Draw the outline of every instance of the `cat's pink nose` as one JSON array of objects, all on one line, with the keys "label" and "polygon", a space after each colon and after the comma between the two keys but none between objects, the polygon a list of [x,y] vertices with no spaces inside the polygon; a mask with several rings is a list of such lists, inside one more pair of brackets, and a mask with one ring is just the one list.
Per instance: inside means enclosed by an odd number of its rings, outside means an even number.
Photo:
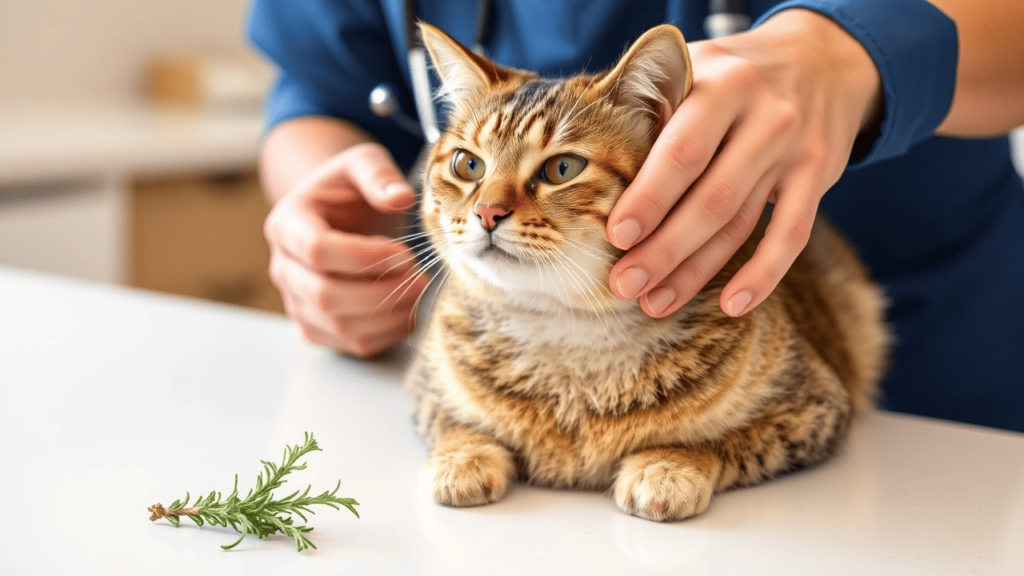
[{"label": "cat's pink nose", "polygon": [[474,210],[480,219],[485,229],[489,232],[495,229],[499,221],[508,216],[511,212],[501,205],[497,204],[487,204],[477,203]]}]

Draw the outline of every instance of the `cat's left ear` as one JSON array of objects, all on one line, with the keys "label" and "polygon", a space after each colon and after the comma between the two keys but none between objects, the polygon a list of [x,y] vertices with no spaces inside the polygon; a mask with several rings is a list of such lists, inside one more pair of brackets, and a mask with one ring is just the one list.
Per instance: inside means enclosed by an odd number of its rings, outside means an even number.
[{"label": "cat's left ear", "polygon": [[457,107],[479,95],[495,85],[509,80],[516,74],[515,70],[500,66],[467,48],[434,26],[420,22],[419,27],[422,39],[436,71],[442,82],[441,94]]},{"label": "cat's left ear", "polygon": [[661,25],[647,31],[632,44],[613,69],[601,78],[597,88],[610,97],[616,106],[622,106],[649,116],[659,131],[688,94],[692,85],[692,67],[689,53],[683,34],[673,25]]}]

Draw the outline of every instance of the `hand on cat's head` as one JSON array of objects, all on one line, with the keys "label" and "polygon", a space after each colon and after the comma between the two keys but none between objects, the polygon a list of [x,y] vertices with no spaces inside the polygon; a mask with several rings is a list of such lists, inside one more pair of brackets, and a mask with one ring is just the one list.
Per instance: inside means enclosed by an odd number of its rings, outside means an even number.
[{"label": "hand on cat's head", "polygon": [[721,293],[720,305],[726,313],[737,317],[758,305],[772,292],[807,243],[821,197],[836,182],[848,163],[855,138],[878,119],[881,102],[879,74],[864,48],[832,20],[807,10],[784,10],[750,32],[691,45],[695,75],[692,93],[666,124],[643,167],[612,212],[608,222],[608,236],[617,247],[629,251],[609,274],[616,296],[639,299],[645,312],[657,318],[671,314],[698,293],[725,265],[754,231],[768,202],[777,202],[765,235],[751,259],[737,271]]}]

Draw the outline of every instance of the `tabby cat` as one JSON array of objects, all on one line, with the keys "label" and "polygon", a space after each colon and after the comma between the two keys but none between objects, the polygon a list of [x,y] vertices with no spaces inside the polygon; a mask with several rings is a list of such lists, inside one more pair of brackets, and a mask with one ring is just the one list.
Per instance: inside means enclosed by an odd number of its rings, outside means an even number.
[{"label": "tabby cat", "polygon": [[432,246],[447,268],[426,333],[406,382],[416,425],[432,449],[424,470],[436,501],[453,506],[481,505],[502,499],[514,479],[561,488],[608,489],[624,512],[654,520],[679,520],[705,511],[713,493],[752,484],[823,461],[840,447],[855,412],[870,409],[882,367],[886,340],[882,298],[850,247],[822,222],[816,225],[809,244],[772,296],[745,316],[732,319],[720,310],[719,297],[725,283],[752,254],[763,225],[699,295],[674,314],[655,321],[644,314],[636,301],[620,301],[608,288],[608,270],[623,253],[608,243],[604,227],[614,203],[637,173],[662,125],[690,90],[690,58],[681,32],[668,25],[649,30],[628,49],[613,70],[554,80],[493,64],[427,24],[420,30],[451,107],[448,128],[430,152],[424,175],[422,218]]}]

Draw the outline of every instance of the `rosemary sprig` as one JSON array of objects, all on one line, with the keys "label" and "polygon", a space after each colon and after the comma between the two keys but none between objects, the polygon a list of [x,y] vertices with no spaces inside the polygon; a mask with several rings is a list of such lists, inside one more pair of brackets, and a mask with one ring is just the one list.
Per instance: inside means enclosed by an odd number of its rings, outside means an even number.
[{"label": "rosemary sprig", "polygon": [[[340,511],[339,505],[345,507],[358,517],[355,507],[358,503],[354,499],[337,497],[336,493],[340,487],[340,480],[334,490],[326,491],[318,496],[309,496],[311,485],[299,496],[299,490],[282,499],[274,499],[271,491],[280,487],[285,483],[284,477],[294,471],[307,468],[305,463],[297,464],[298,460],[307,453],[320,450],[312,434],[307,432],[303,444],[286,447],[281,465],[262,460],[263,470],[258,477],[255,486],[243,500],[238,497],[238,476],[236,475],[233,491],[223,500],[220,492],[211,491],[205,498],[201,497],[189,507],[190,496],[187,492],[184,501],[175,500],[167,510],[159,503],[149,507],[151,522],[164,517],[175,526],[179,526],[181,516],[186,516],[200,527],[205,523],[217,526],[230,527],[241,534],[238,540],[221,548],[228,550],[238,545],[246,535],[256,535],[260,540],[278,531],[296,541],[298,551],[315,546],[306,536],[313,528],[306,525],[307,519],[304,513],[314,514],[308,507],[315,504],[326,505]],[[292,514],[302,518],[303,525],[295,525]]]}]

